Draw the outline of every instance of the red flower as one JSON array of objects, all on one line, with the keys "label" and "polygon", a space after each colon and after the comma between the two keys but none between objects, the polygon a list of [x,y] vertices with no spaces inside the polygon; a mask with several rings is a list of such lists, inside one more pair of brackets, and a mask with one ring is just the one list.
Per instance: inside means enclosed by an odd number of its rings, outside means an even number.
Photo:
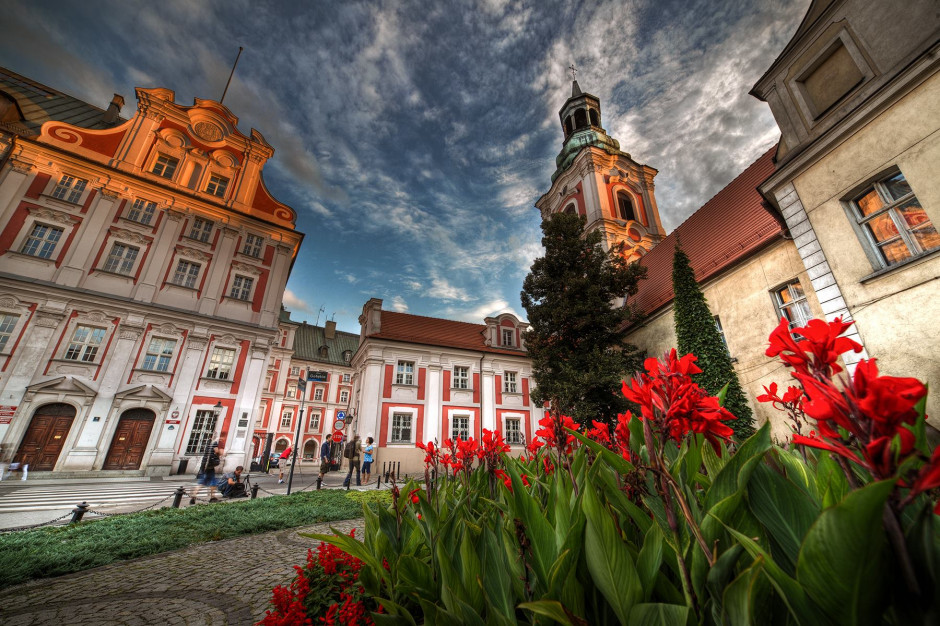
[{"label": "red flower", "polygon": [[631,432],[629,428],[629,423],[632,417],[631,411],[624,414],[618,414],[615,430],[616,446],[622,457],[630,461],[632,458],[632,453],[630,449],[630,442]]},{"label": "red flower", "polygon": [[585,433],[587,437],[599,443],[606,445],[610,445],[610,439],[609,426],[605,423],[592,420],[593,428]]},{"label": "red flower", "polygon": [[[840,317],[828,323],[816,319],[810,320],[805,327],[798,327],[791,330],[787,319],[782,317],[779,324],[770,335],[770,345],[765,354],[770,357],[778,356],[787,364],[794,368],[797,372],[827,378],[843,370],[836,361],[841,354],[850,350],[857,352],[862,351],[862,346],[853,340],[840,336],[853,322],[843,322]],[[795,332],[805,338],[798,341],[794,336]]]},{"label": "red flower", "polygon": [[581,427],[568,416],[549,414],[542,418],[538,424],[543,427],[535,431],[535,435],[544,439],[547,445],[558,449],[566,454],[572,453],[574,443],[577,439],[572,435],[568,434],[565,429],[577,430]]}]

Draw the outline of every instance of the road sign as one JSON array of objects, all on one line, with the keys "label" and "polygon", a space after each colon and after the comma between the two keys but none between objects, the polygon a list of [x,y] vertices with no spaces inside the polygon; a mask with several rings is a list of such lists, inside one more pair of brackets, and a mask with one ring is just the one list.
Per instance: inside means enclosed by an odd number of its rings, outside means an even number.
[{"label": "road sign", "polygon": [[19,405],[0,405],[0,417],[13,417]]},{"label": "road sign", "polygon": [[333,426],[335,431],[339,431],[345,428],[345,422],[342,420],[338,420],[336,421],[335,421]]},{"label": "road sign", "polygon": [[298,388],[300,392],[305,392],[306,381],[302,376],[298,378]]},{"label": "road sign", "polygon": [[307,374],[307,380],[315,382],[326,382],[328,379],[328,371],[309,371]]},{"label": "road sign", "polygon": [[336,419],[340,420],[344,420],[346,416],[346,412],[341,410],[336,412]]},{"label": "road sign", "polygon": [[343,434],[342,431],[334,431],[332,436],[332,440],[337,443],[341,442],[343,438]]}]

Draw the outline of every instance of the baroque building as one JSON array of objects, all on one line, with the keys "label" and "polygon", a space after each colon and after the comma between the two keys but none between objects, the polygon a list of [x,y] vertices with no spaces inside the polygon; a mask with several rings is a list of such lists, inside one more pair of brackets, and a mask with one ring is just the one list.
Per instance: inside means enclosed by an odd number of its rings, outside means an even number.
[{"label": "baroque building", "polygon": [[243,464],[250,452],[251,421],[259,409],[270,355],[281,335],[278,326],[283,292],[303,235],[295,230],[296,212],[271,196],[262,180],[262,168],[275,151],[257,130],[241,133],[236,116],[217,101],[197,99],[191,107],[177,104],[172,90],[137,88],[137,110],[126,120],[119,116],[125,100],[117,95],[105,111],[0,67],[0,432],[4,449],[34,472],[167,475],[198,459],[208,441],[221,435],[229,465]]}]

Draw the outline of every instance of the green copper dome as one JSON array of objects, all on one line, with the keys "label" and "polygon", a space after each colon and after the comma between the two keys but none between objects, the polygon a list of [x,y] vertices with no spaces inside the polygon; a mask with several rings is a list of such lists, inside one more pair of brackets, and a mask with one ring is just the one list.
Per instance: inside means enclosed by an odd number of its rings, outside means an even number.
[{"label": "green copper dome", "polygon": [[619,142],[596,127],[590,127],[573,132],[565,142],[561,151],[556,158],[556,169],[551,178],[552,182],[569,167],[581,150],[588,147],[596,147],[612,155],[621,154]]}]

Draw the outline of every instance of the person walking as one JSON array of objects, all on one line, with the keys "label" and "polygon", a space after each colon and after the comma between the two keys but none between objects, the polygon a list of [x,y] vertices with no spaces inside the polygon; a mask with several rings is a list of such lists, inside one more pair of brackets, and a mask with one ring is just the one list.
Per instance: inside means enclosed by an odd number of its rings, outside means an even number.
[{"label": "person walking", "polygon": [[330,469],[331,463],[331,456],[332,448],[330,440],[326,438],[320,448],[320,462],[319,477],[321,482],[325,475]]},{"label": "person walking", "polygon": [[224,450],[219,446],[219,441],[215,441],[207,447],[200,464],[199,474],[197,474],[197,484],[191,493],[189,504],[192,505],[196,503],[196,498],[198,494],[203,486],[207,487],[210,502],[215,502],[219,500],[215,497],[216,485],[215,469],[221,464],[222,457]]},{"label": "person walking", "polygon": [[353,471],[355,470],[356,476],[356,486],[361,486],[359,460],[360,462],[360,439],[358,435],[355,435],[352,441],[348,442],[344,451],[344,457],[349,460],[349,469],[342,487],[349,487]]},{"label": "person walking", "polygon": [[363,462],[361,470],[362,472],[364,483],[368,485],[371,475],[371,466],[373,462],[374,446],[372,437],[367,437],[363,457]]},{"label": "person walking", "polygon": [[279,471],[278,483],[280,484],[284,483],[284,469],[287,465],[291,455],[292,451],[292,447],[288,446],[279,456],[279,461],[278,465]]}]

